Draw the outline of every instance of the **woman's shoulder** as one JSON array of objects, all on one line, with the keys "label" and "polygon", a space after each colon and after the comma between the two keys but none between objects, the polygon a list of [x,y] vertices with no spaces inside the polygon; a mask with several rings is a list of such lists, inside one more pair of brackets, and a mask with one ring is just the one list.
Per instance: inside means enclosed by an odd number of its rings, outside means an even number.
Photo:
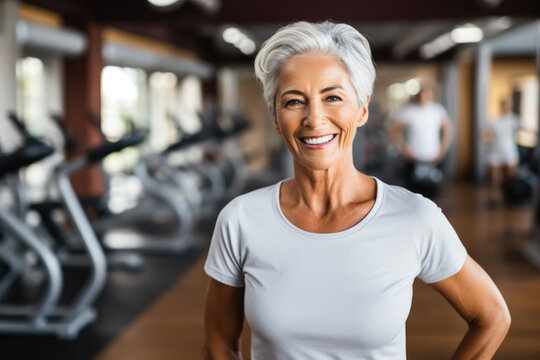
[{"label": "woman's shoulder", "polygon": [[250,191],[236,197],[231,201],[240,205],[249,206],[254,204],[259,206],[265,203],[270,203],[274,196],[277,189],[281,183],[281,181],[277,183]]},{"label": "woman's shoulder", "polygon": [[431,200],[418,193],[415,193],[401,186],[388,184],[380,181],[383,187],[384,200],[383,205],[384,210],[391,213],[409,215],[424,218],[431,216],[435,212],[439,212],[440,208]]},{"label": "woman's shoulder", "polygon": [[274,196],[280,183],[271,185],[247,192],[236,197],[229,202],[220,212],[220,217],[225,217],[229,218],[233,216],[238,216],[246,213],[259,212],[271,209]]}]

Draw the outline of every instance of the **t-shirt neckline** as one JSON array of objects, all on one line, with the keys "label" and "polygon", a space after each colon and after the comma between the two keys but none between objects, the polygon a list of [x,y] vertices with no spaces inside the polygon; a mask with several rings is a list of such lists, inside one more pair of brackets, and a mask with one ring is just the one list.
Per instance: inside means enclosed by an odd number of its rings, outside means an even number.
[{"label": "t-shirt neckline", "polygon": [[279,197],[281,185],[290,178],[283,179],[274,185],[273,194],[273,206],[282,224],[291,231],[298,235],[309,238],[328,239],[343,238],[359,231],[367,225],[376,215],[382,202],[384,190],[383,183],[378,178],[371,176],[376,182],[376,196],[374,204],[366,216],[361,220],[351,227],[341,231],[332,233],[316,233],[307,231],[299,228],[289,221],[284,214],[280,206]]}]

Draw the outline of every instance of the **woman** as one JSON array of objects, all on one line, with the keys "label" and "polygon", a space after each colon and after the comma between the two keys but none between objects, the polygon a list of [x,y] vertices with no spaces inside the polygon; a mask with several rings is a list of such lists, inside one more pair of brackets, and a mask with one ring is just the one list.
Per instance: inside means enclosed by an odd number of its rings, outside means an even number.
[{"label": "woman", "polygon": [[505,302],[490,278],[467,254],[452,227],[433,202],[399,187],[391,186],[357,171],[353,166],[352,143],[357,127],[364,125],[368,117],[368,105],[375,75],[368,43],[354,28],[344,24],[299,22],[281,29],[263,45],[255,61],[256,74],[263,84],[265,97],[277,132],[282,136],[293,157],[294,177],[274,185],[238,197],[225,207],[218,218],[205,269],[211,278],[207,294],[205,319],[206,341],[204,349],[208,359],[241,359],[239,340],[245,315],[252,329],[252,359],[405,359],[405,324],[411,305],[413,280],[418,276],[442,294],[469,324],[469,330],[455,353],[455,359],[490,359],[508,331],[510,320]]},{"label": "woman", "polygon": [[517,176],[518,172],[519,158],[519,152],[515,137],[516,133],[519,129],[520,123],[518,116],[512,112],[512,103],[510,97],[505,97],[500,102],[500,115],[486,126],[483,135],[488,146],[488,151],[487,158],[489,166],[489,192],[490,196],[489,203],[490,207],[495,207],[503,202],[504,195],[501,190],[501,186],[504,182],[508,183]]}]

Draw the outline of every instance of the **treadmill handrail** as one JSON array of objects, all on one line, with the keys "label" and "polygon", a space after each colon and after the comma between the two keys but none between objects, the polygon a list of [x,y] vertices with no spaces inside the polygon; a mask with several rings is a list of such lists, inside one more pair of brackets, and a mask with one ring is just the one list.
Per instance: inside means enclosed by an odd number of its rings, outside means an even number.
[{"label": "treadmill handrail", "polygon": [[165,154],[203,143],[210,140],[215,140],[220,141],[236,135],[246,130],[250,126],[246,123],[238,123],[232,129],[224,130],[216,126],[204,129],[198,132],[188,136],[184,137],[180,140],[170,145],[164,150],[163,149],[162,154]]},{"label": "treadmill handrail", "polygon": [[0,156],[0,176],[15,172],[22,168],[41,160],[54,153],[55,149],[52,147],[37,141],[31,143],[16,149],[14,152]]},{"label": "treadmill handrail", "polygon": [[107,156],[112,153],[117,152],[131,146],[135,146],[141,144],[145,139],[144,135],[138,134],[134,134],[123,138],[115,142],[106,142],[99,146],[92,149],[86,153],[85,157],[88,163],[94,163],[100,161]]}]

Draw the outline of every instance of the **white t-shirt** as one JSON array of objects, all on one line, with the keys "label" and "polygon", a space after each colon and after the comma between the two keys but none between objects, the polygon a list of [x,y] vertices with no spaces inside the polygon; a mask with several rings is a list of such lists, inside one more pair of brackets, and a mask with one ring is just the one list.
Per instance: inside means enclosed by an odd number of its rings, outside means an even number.
[{"label": "white t-shirt", "polygon": [[444,121],[448,121],[448,114],[442,105],[432,102],[423,106],[419,106],[415,104],[409,104],[397,115],[397,120],[405,125],[407,130],[406,142],[410,150],[419,161],[432,161],[439,153],[441,144],[440,140],[441,134],[441,128]]},{"label": "white t-shirt", "polygon": [[517,164],[519,160],[519,155],[517,145],[514,136],[519,127],[519,120],[515,114],[505,114],[488,125],[488,129],[493,133],[493,142],[488,155],[489,162],[493,165],[500,165],[504,164],[513,165]]},{"label": "white t-shirt", "polygon": [[427,283],[437,282],[460,271],[467,254],[454,230],[438,207],[429,200],[400,187],[388,185],[377,179],[377,194],[374,206],[363,220],[349,229],[336,233],[322,234],[303,231],[288,221],[280,209],[279,200],[280,183],[237,197],[224,208],[218,218],[205,267],[207,274],[218,281],[234,287],[245,287],[245,314],[252,331],[252,360],[357,359],[406,359],[405,324],[411,306],[413,281],[417,276]]}]

